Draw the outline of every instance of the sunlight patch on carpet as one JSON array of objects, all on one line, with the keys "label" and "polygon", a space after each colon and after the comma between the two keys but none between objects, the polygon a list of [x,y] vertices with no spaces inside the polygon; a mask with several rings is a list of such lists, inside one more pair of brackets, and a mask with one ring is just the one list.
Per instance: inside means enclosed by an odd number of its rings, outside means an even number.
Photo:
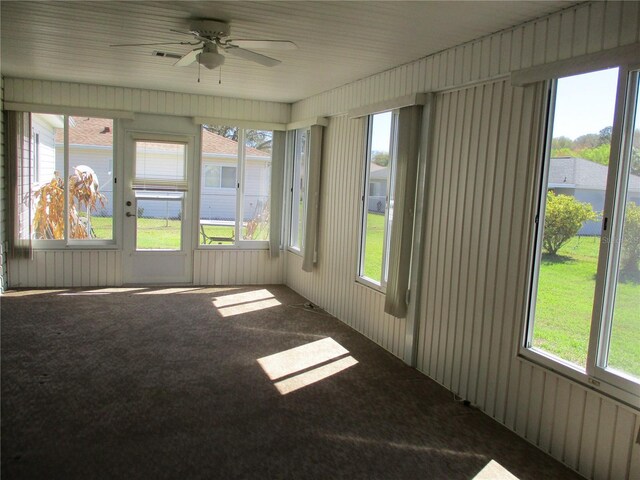
[{"label": "sunlight patch on carpet", "polygon": [[471,480],[518,480],[518,478],[494,460],[492,460]]},{"label": "sunlight patch on carpet", "polygon": [[274,381],[274,385],[280,393],[284,395],[320,381],[356,365],[359,362],[349,355],[348,351],[332,338],[329,337],[258,359],[258,363],[270,379]]}]

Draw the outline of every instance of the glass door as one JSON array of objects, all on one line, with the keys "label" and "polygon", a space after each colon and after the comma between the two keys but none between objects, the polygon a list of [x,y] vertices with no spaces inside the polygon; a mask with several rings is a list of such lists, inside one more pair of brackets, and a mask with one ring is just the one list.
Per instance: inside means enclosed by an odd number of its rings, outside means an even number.
[{"label": "glass door", "polygon": [[192,278],[191,212],[190,185],[190,167],[193,163],[194,143],[192,137],[129,132],[126,136],[127,188],[125,195],[124,230],[124,249],[123,274],[125,283],[152,284],[167,284],[190,283]]}]

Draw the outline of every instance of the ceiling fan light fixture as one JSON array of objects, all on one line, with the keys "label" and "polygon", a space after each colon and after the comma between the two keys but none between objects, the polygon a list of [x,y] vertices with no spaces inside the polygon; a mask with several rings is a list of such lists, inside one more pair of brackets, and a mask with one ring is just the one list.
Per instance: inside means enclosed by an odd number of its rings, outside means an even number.
[{"label": "ceiling fan light fixture", "polygon": [[225,57],[221,54],[216,51],[204,51],[197,55],[197,59],[198,63],[204,67],[211,70],[223,65],[225,61]]}]

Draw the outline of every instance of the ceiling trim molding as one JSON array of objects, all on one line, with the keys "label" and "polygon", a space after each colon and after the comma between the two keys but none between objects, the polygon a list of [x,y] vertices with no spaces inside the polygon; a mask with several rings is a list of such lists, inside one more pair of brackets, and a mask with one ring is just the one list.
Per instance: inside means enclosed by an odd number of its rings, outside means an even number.
[{"label": "ceiling trim molding", "polygon": [[193,122],[197,125],[208,124],[230,126],[245,128],[282,131],[287,130],[287,124],[283,123],[255,121],[235,119],[219,117],[193,117]]},{"label": "ceiling trim molding", "polygon": [[5,101],[3,105],[4,110],[27,112],[62,115],[86,116],[119,119],[129,119],[131,120],[135,118],[134,112],[128,111],[106,109],[47,105],[30,103]]}]

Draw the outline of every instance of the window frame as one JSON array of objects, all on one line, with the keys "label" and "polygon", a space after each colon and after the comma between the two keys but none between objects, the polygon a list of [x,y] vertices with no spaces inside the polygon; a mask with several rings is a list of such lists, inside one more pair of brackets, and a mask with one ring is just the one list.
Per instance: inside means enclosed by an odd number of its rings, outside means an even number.
[{"label": "window frame", "polygon": [[[288,214],[287,249],[295,254],[302,255],[304,252],[304,244],[306,228],[306,219],[308,203],[309,167],[310,145],[310,127],[293,130],[291,133],[291,143],[292,147],[289,152],[290,163],[288,204],[287,207]],[[302,219],[299,218],[300,213],[298,208],[298,219],[294,223],[294,208],[300,195],[299,184],[300,171],[303,161],[305,174],[304,181],[305,186],[303,200]],[[299,138],[302,134],[306,135],[304,154],[300,156],[299,145]],[[294,231],[296,231],[299,239],[299,245],[294,245],[293,240]],[[297,226],[300,225],[300,220],[302,220],[302,231],[298,232]]]},{"label": "window frame", "polygon": [[[273,133],[273,130],[258,128],[241,127],[231,125],[209,124],[236,128],[238,133],[237,142],[238,146],[237,159],[234,167],[236,171],[236,184],[234,188],[222,187],[206,187],[204,183],[204,174],[202,170],[204,166],[202,144],[204,124],[200,124],[200,154],[198,165],[199,169],[197,191],[197,218],[194,224],[194,233],[196,240],[196,249],[207,250],[216,250],[269,249],[270,240],[243,240],[241,236],[244,211],[243,207],[245,186],[245,175],[247,159],[246,150],[246,130],[270,131]],[[203,191],[228,191],[235,189],[235,214],[233,243],[221,244],[202,244],[202,235],[200,229],[200,216],[202,196]],[[269,193],[271,194],[272,179],[270,176]],[[271,162],[273,162],[273,151],[271,153]],[[229,167],[232,165],[223,165]]]},{"label": "window frame", "polygon": [[[627,184],[630,168],[634,121],[640,76],[640,65],[618,65],[618,76],[604,208],[602,214],[603,225],[597,263],[597,270],[592,309],[586,365],[584,369],[557,356],[536,347],[532,344],[540,266],[552,137],[557,85],[558,78],[547,81],[546,116],[546,125],[539,140],[543,146],[539,165],[530,249],[528,297],[518,352],[519,357],[533,362],[561,375],[565,376],[635,408],[640,408],[640,381],[620,371],[613,371],[604,366],[610,344],[612,319],[617,281],[617,274],[626,195]],[[571,74],[570,76],[603,70],[599,68]],[[640,118],[635,118],[635,126],[640,125]]]},{"label": "window frame", "polygon": [[[62,177],[65,181],[65,188],[63,213],[65,220],[64,239],[32,239],[32,249],[37,250],[56,250],[73,249],[77,250],[100,249],[111,250],[119,248],[118,240],[120,215],[119,200],[121,194],[117,181],[120,166],[118,161],[117,148],[117,137],[116,118],[105,115],[98,111],[94,113],[90,112],[84,112],[80,114],[71,113],[57,114],[44,111],[29,111],[28,113],[33,119],[33,115],[58,115],[63,117],[63,154]],[[112,139],[111,152],[113,179],[112,204],[112,239],[69,239],[69,200],[68,181],[70,170],[69,124],[71,117],[94,118],[111,121]],[[40,155],[40,145],[34,146],[34,142],[39,140],[40,135],[36,132],[31,119],[32,131],[32,162],[38,162]],[[43,183],[38,177],[38,182],[32,182],[32,186],[42,187]],[[33,170],[37,170],[39,176],[40,168],[34,165]],[[54,134],[54,157],[55,155],[55,132]]]},{"label": "window frame", "polygon": [[[390,203],[395,185],[395,174],[397,158],[398,119],[399,109],[376,112],[366,116],[365,152],[361,195],[359,243],[355,281],[383,293],[386,292],[388,270],[389,248],[391,232],[390,215]],[[379,114],[389,113],[390,111],[391,115],[389,153],[389,172],[387,178],[386,194],[384,218],[384,225],[381,279],[380,284],[364,274],[364,265],[366,249],[366,237],[368,204],[370,185],[370,171],[372,148],[373,127],[374,117]]]}]

